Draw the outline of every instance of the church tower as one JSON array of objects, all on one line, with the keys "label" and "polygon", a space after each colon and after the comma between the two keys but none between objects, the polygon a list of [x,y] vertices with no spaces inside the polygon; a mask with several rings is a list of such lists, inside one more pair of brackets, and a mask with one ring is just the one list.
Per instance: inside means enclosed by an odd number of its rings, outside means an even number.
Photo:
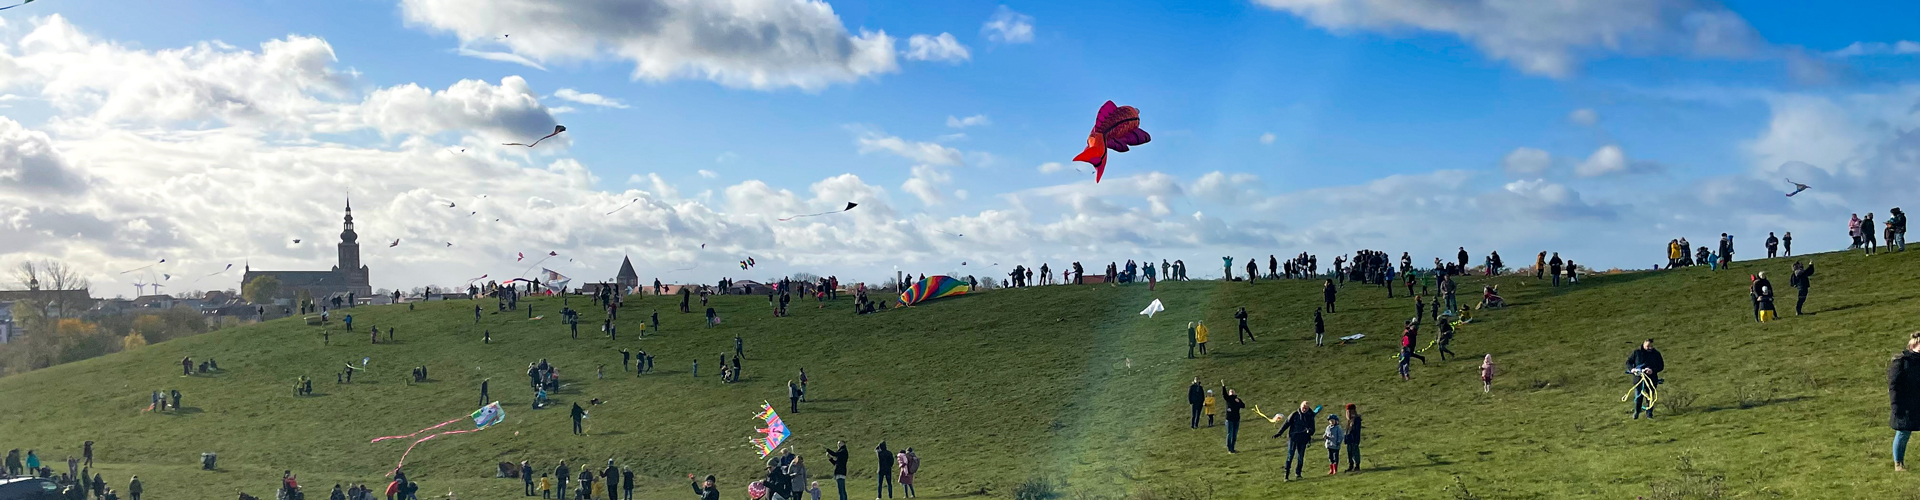
[{"label": "church tower", "polygon": [[351,210],[350,198],[347,202],[340,242],[338,246],[338,265],[334,270],[344,279],[347,290],[355,293],[361,297],[371,296],[369,269],[361,263],[359,247]]}]

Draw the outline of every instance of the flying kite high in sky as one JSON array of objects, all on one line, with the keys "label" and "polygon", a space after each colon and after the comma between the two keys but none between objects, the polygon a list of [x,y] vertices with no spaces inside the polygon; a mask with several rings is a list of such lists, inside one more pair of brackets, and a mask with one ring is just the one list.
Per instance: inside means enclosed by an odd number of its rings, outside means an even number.
[{"label": "flying kite high in sky", "polygon": [[790,436],[790,432],[776,411],[767,403],[763,402],[762,411],[754,417],[763,420],[768,427],[756,429],[762,437],[750,438],[750,442],[754,444],[763,459],[774,453]]},{"label": "flying kite high in sky", "polygon": [[22,6],[31,3],[36,0],[25,0],[19,4],[11,5],[3,7],[0,7],[0,11]]},{"label": "flying kite high in sky", "polygon": [[778,219],[780,221],[789,221],[797,218],[810,217],[842,212],[849,211],[858,206],[857,203],[852,202],[848,202],[842,210],[838,211],[832,211],[812,214],[796,215]]},{"label": "flying kite high in sky", "polygon": [[165,263],[167,259],[160,259],[157,263],[151,264],[137,268],[124,271],[119,274],[125,274],[133,272],[147,269],[155,266],[161,263]]},{"label": "flying kite high in sky", "polygon": [[399,244],[400,240],[401,239],[395,239],[394,241],[390,243],[389,248],[395,247]]},{"label": "flying kite high in sky", "polygon": [[293,239],[291,243],[298,244],[303,240],[299,239]]},{"label": "flying kite high in sky", "polygon": [[[481,431],[504,420],[504,412],[497,400],[473,412],[467,417],[458,418],[429,427],[408,435],[379,437],[369,442],[379,442],[385,440],[411,438],[416,435],[469,419],[473,421],[475,428],[471,429],[442,432],[430,435],[413,442],[403,454],[393,470],[398,472],[413,448],[422,442],[446,435],[469,433]],[[386,475],[391,476],[392,471]]]},{"label": "flying kite high in sky", "polygon": [[553,132],[536,140],[531,143],[505,143],[502,145],[517,146],[525,146],[530,148],[535,146],[546,139],[553,137],[567,130],[563,125],[556,125]]},{"label": "flying kite high in sky", "polygon": [[610,215],[617,212],[621,211],[637,202],[640,198],[635,198],[628,203],[619,207],[612,211],[606,213],[606,215]]},{"label": "flying kite high in sky", "polygon": [[1787,182],[1795,186],[1795,190],[1784,196],[1791,197],[1810,188],[1810,186],[1792,181],[1791,179],[1787,179]]},{"label": "flying kite high in sky", "polygon": [[1090,163],[1095,169],[1096,183],[1101,180],[1106,165],[1107,151],[1126,152],[1133,146],[1141,145],[1150,141],[1150,135],[1139,127],[1140,118],[1138,109],[1131,106],[1116,106],[1114,102],[1108,100],[1100,109],[1096,116],[1096,121],[1087,139],[1087,148],[1072,161]]}]

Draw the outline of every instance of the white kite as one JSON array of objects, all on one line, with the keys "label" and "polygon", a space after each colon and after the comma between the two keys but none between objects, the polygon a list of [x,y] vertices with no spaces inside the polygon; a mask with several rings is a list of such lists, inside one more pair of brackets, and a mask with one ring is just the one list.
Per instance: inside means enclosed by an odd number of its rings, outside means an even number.
[{"label": "white kite", "polygon": [[1162,303],[1159,299],[1154,299],[1140,314],[1149,316],[1151,319],[1157,312],[1163,312],[1165,309]]}]

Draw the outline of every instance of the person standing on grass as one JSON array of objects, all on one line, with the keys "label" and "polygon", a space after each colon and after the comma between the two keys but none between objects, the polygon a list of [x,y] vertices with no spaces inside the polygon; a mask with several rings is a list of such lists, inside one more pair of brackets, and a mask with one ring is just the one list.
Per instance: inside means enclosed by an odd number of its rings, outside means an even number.
[{"label": "person standing on grass", "polygon": [[94,442],[90,440],[83,443],[83,453],[84,463],[86,467],[93,467],[93,454]]},{"label": "person standing on grass", "polygon": [[1207,347],[1209,332],[1203,321],[1198,321],[1194,328],[1194,334],[1199,350],[1199,354],[1203,356],[1207,354]]},{"label": "person standing on grass", "polygon": [[1496,368],[1490,353],[1484,356],[1483,363],[1480,368],[1480,377],[1483,384],[1483,393],[1490,393],[1491,387],[1491,381]]},{"label": "person standing on grass", "polygon": [[1338,415],[1328,415],[1328,424],[1324,433],[1325,444],[1329,459],[1328,475],[1338,474],[1341,447],[1344,441],[1344,436]]},{"label": "person standing on grass", "polygon": [[800,399],[802,393],[799,387],[795,381],[789,380],[788,384],[790,404],[790,413],[798,413],[797,405]]},{"label": "person standing on grass", "polygon": [[1335,306],[1336,302],[1337,289],[1332,280],[1328,278],[1323,285],[1323,297],[1326,313],[1332,313],[1336,312]]},{"label": "person standing on grass", "polygon": [[[721,496],[716,484],[716,478],[713,474],[705,477],[704,482],[691,484],[694,491],[699,496],[701,500],[720,500]],[[689,474],[690,480],[693,476]]]},{"label": "person standing on grass", "polygon": [[1756,306],[1759,311],[1759,319],[1763,322],[1777,320],[1777,313],[1774,300],[1774,291],[1765,271],[1756,274],[1758,278],[1753,285],[1756,293]]},{"label": "person standing on grass", "polygon": [[143,483],[136,474],[131,479],[127,490],[129,495],[129,500],[140,500],[143,490]]},{"label": "person standing on grass", "polygon": [[879,467],[876,486],[876,500],[880,498],[883,490],[886,498],[893,498],[893,489],[894,457],[892,453],[887,447],[884,439],[875,449],[878,460]]},{"label": "person standing on grass", "polygon": [[1547,264],[1551,274],[1551,279],[1553,286],[1559,286],[1562,269],[1564,262],[1560,257],[1555,251]]},{"label": "person standing on grass", "polygon": [[1906,348],[1893,356],[1888,369],[1888,380],[1891,409],[1890,425],[1896,431],[1892,447],[1895,471],[1905,471],[1904,458],[1907,444],[1911,433],[1920,429],[1920,332],[1913,332],[1909,337]]},{"label": "person standing on grass", "polygon": [[480,400],[480,406],[486,406],[489,395],[489,385],[490,379],[483,379],[480,389],[479,402]]},{"label": "person standing on grass", "polygon": [[576,402],[571,406],[570,415],[572,422],[572,430],[574,435],[584,435],[582,422],[587,416],[587,411]]},{"label": "person standing on grass", "polygon": [[1237,335],[1239,338],[1239,343],[1244,345],[1247,340],[1252,340],[1257,341],[1250,329],[1248,325],[1249,316],[1244,307],[1240,307],[1234,315],[1234,318],[1238,320],[1238,326]]},{"label": "person standing on grass", "polygon": [[1227,388],[1222,380],[1221,385],[1221,392],[1225,395],[1227,406],[1224,418],[1226,426],[1226,446],[1230,454],[1237,453],[1236,445],[1240,422],[1241,412],[1246,406],[1233,390]]},{"label": "person standing on grass", "polygon": [[1810,278],[1814,273],[1814,264],[1809,260],[1804,266],[1796,260],[1790,279],[1790,286],[1797,288],[1797,299],[1795,307],[1796,315],[1802,315],[1804,305],[1810,286]]},{"label": "person standing on grass", "polygon": [[[1652,339],[1646,339],[1640,349],[1634,350],[1626,362],[1626,367],[1629,374],[1644,375],[1656,388],[1662,381],[1659,377],[1659,372],[1664,371],[1664,360],[1660,352],[1654,348]],[[1636,386],[1633,392],[1633,418],[1638,419],[1641,413],[1645,411],[1649,420],[1653,418],[1652,408],[1647,408],[1646,394],[1655,387],[1644,387]]]},{"label": "person standing on grass", "polygon": [[1197,429],[1202,412],[1205,395],[1205,391],[1197,376],[1189,387],[1187,397],[1191,410],[1190,429]]},{"label": "person standing on grass", "polygon": [[634,484],[634,474],[630,467],[623,467],[621,470],[621,488],[624,498],[631,500],[635,498],[633,492]]},{"label": "person standing on grass", "polygon": [[1347,453],[1348,473],[1359,472],[1361,457],[1360,453],[1361,435],[1363,425],[1361,416],[1358,412],[1356,404],[1349,403],[1344,406],[1346,424],[1343,440],[1346,445]]},{"label": "person standing on grass", "polygon": [[533,474],[534,470],[529,461],[523,460],[520,464],[520,475],[523,480],[524,490],[523,496],[534,496],[536,491]]},{"label": "person standing on grass", "polygon": [[839,441],[836,448],[827,448],[828,459],[833,468],[833,474],[838,490],[840,500],[848,500],[846,489],[847,469],[849,454],[845,441]]},{"label": "person standing on grass", "polygon": [[[1309,408],[1309,402],[1302,400],[1297,411],[1284,417],[1275,418],[1282,421],[1274,437],[1278,438],[1285,434],[1288,438],[1287,445],[1287,459],[1283,466],[1283,480],[1290,480],[1296,477],[1303,477],[1303,471],[1307,450],[1316,424],[1314,411]],[[1294,461],[1297,455],[1298,461]]]},{"label": "person standing on grass", "polygon": [[1450,354],[1457,358],[1459,356],[1448,348],[1453,339],[1455,331],[1450,322],[1446,321],[1437,321],[1438,337],[1437,347],[1439,355],[1444,362]]},{"label": "person standing on grass", "polygon": [[898,480],[902,488],[903,497],[908,498],[915,498],[913,483],[916,461],[906,449],[895,455],[895,464],[898,470]]},{"label": "person standing on grass", "polygon": [[1313,316],[1314,334],[1315,342],[1317,347],[1324,347],[1324,341],[1325,326],[1321,310],[1317,308]]},{"label": "person standing on grass", "polygon": [[1860,225],[1857,231],[1859,233],[1860,243],[1867,255],[1872,255],[1878,251],[1878,244],[1875,235],[1873,220],[1873,214],[1870,212],[1864,217],[1860,219]]}]

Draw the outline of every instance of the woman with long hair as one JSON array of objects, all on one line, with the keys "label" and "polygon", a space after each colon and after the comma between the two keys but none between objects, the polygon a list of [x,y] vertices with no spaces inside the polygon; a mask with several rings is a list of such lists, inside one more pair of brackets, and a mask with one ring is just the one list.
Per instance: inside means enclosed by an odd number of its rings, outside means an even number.
[{"label": "woman with long hair", "polygon": [[1363,427],[1360,413],[1358,412],[1356,404],[1348,403],[1344,409],[1344,419],[1346,423],[1344,441],[1347,451],[1347,468],[1349,473],[1358,471],[1360,467],[1360,450],[1361,436]]}]

